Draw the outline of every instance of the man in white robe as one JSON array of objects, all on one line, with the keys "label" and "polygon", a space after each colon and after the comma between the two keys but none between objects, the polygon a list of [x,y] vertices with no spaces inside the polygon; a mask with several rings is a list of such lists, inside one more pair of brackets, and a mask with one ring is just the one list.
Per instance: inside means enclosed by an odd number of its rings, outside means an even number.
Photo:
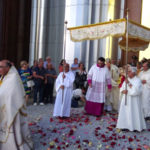
[{"label": "man in white robe", "polygon": [[25,101],[25,94],[23,86],[21,80],[17,71],[15,67],[11,66],[10,62],[6,60],[2,60],[4,61],[0,61],[0,73],[1,77],[0,82],[0,150],[10,150],[8,149],[15,150],[31,150],[33,149],[33,145],[28,128],[26,108]]},{"label": "man in white robe", "polygon": [[89,70],[87,79],[88,81],[89,86],[88,89],[86,96],[86,102],[85,109],[87,113],[93,115],[98,116],[102,115],[105,101],[106,93],[106,86],[107,86],[110,93],[111,89],[111,78],[110,73],[108,69],[105,65],[105,59],[102,57],[101,56],[98,60],[97,64],[93,65],[90,70]]},{"label": "man in white robe", "polygon": [[[112,89],[110,93],[107,86],[106,87],[106,97],[105,101],[104,110],[109,112],[112,111]],[[111,62],[109,58],[107,58],[106,61],[106,65],[109,71],[110,75],[111,75]],[[111,76],[111,81],[112,81],[112,77]]]},{"label": "man in white robe", "polygon": [[73,83],[75,78],[73,73],[71,72],[73,71],[69,71],[69,64],[65,64],[65,72],[61,72],[58,76],[56,80],[56,91],[57,93],[55,103],[54,109],[53,116],[62,117],[70,117],[71,101],[73,89]]},{"label": "man in white robe", "polygon": [[119,69],[115,64],[115,60],[111,60],[111,77],[112,81],[111,79],[112,85],[112,91],[111,89],[112,97],[112,104],[113,110],[118,111],[119,96],[119,86],[118,88],[119,84],[118,86],[119,74]]},{"label": "man in white robe", "polygon": [[112,87],[111,92],[109,92],[107,86],[106,89],[106,100],[104,108],[104,110],[108,111],[112,111],[113,110],[118,111],[119,94],[119,89],[117,81],[119,80],[119,70],[117,66],[115,64],[115,60],[112,59],[111,61],[108,57],[106,60],[106,67],[107,65],[109,72],[110,70],[111,77],[111,81]]},{"label": "man in white robe", "polygon": [[143,72],[142,70],[139,74],[139,78],[141,79],[142,85],[142,105],[144,113],[144,116],[147,120],[150,116],[150,70],[148,66],[148,62],[145,62],[143,65]]},{"label": "man in white robe", "polygon": [[[120,94],[122,94],[122,96],[118,118],[117,124],[116,128],[123,129],[127,129],[131,131],[138,130],[136,131],[141,131],[144,129],[146,129],[146,125],[145,121],[144,116],[141,105],[142,102],[141,98],[142,86],[140,79],[136,76],[136,68],[130,67],[128,71],[128,79],[125,81],[120,89]],[[125,100],[127,100],[126,106],[125,104]],[[126,89],[126,85],[127,83],[127,87]]]}]

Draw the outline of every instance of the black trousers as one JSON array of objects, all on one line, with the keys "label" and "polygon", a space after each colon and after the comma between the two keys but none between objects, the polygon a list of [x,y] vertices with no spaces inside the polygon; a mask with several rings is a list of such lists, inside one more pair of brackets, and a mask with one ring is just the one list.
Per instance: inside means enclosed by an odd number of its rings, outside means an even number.
[{"label": "black trousers", "polygon": [[47,83],[45,86],[45,88],[44,93],[45,91],[44,97],[46,98],[46,102],[54,103],[53,102],[53,95],[54,83]]},{"label": "black trousers", "polygon": [[40,103],[43,102],[43,96],[44,88],[44,84],[35,84],[34,89],[34,103],[37,102],[37,95],[39,91],[39,101]]},{"label": "black trousers", "polygon": [[74,98],[76,97],[72,97],[71,103],[71,107],[76,108],[78,108],[78,102],[80,99],[80,97]]}]

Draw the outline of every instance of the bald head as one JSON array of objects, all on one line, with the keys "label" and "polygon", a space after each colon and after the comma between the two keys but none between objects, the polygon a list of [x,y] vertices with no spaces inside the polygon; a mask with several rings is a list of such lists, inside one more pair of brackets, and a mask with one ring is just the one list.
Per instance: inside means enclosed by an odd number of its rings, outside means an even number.
[{"label": "bald head", "polygon": [[66,63],[65,66],[65,72],[69,72],[69,68],[70,68],[68,63]]},{"label": "bald head", "polygon": [[11,64],[9,60],[4,60],[0,61],[0,75],[6,75],[8,72],[11,66]]}]

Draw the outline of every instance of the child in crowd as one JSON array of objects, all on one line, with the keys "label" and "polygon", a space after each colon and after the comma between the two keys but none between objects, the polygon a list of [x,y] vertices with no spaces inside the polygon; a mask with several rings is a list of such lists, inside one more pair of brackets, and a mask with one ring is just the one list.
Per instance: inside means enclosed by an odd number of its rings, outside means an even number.
[{"label": "child in crowd", "polygon": [[84,87],[83,86],[80,90],[79,88],[74,90],[73,91],[73,95],[71,105],[71,107],[76,108],[84,106],[84,105],[86,101],[85,96],[86,92],[86,88]]}]

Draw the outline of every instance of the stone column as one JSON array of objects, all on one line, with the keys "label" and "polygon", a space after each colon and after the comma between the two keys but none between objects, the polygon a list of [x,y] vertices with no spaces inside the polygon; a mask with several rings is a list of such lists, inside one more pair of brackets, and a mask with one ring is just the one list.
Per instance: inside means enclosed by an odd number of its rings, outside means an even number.
[{"label": "stone column", "polygon": [[[111,59],[113,59],[117,60],[118,56],[119,47],[118,44],[118,40],[120,39],[116,38],[112,38],[112,46]],[[115,2],[114,10],[115,8],[114,15],[114,19],[119,19],[122,17],[120,17],[121,3],[123,3],[123,1],[117,0]]]},{"label": "stone column", "polygon": [[[99,40],[92,40],[90,41],[89,54],[89,59],[90,57],[89,61],[90,59],[89,63],[89,66],[91,66],[97,62],[99,48],[98,50],[98,44]],[[100,21],[100,15],[101,9],[100,11],[101,5],[101,1],[97,0],[93,0],[95,1],[92,1],[92,9],[91,16],[92,14],[91,20],[91,24],[99,23]]]},{"label": "stone column", "polygon": [[64,24],[65,4],[65,0],[57,0],[53,1],[47,0],[33,0],[32,3],[32,10],[30,38],[30,64],[32,64],[33,60],[36,59],[43,58],[44,60],[46,56],[50,56],[52,59],[54,66],[56,66],[57,67],[62,57],[63,45]]}]

